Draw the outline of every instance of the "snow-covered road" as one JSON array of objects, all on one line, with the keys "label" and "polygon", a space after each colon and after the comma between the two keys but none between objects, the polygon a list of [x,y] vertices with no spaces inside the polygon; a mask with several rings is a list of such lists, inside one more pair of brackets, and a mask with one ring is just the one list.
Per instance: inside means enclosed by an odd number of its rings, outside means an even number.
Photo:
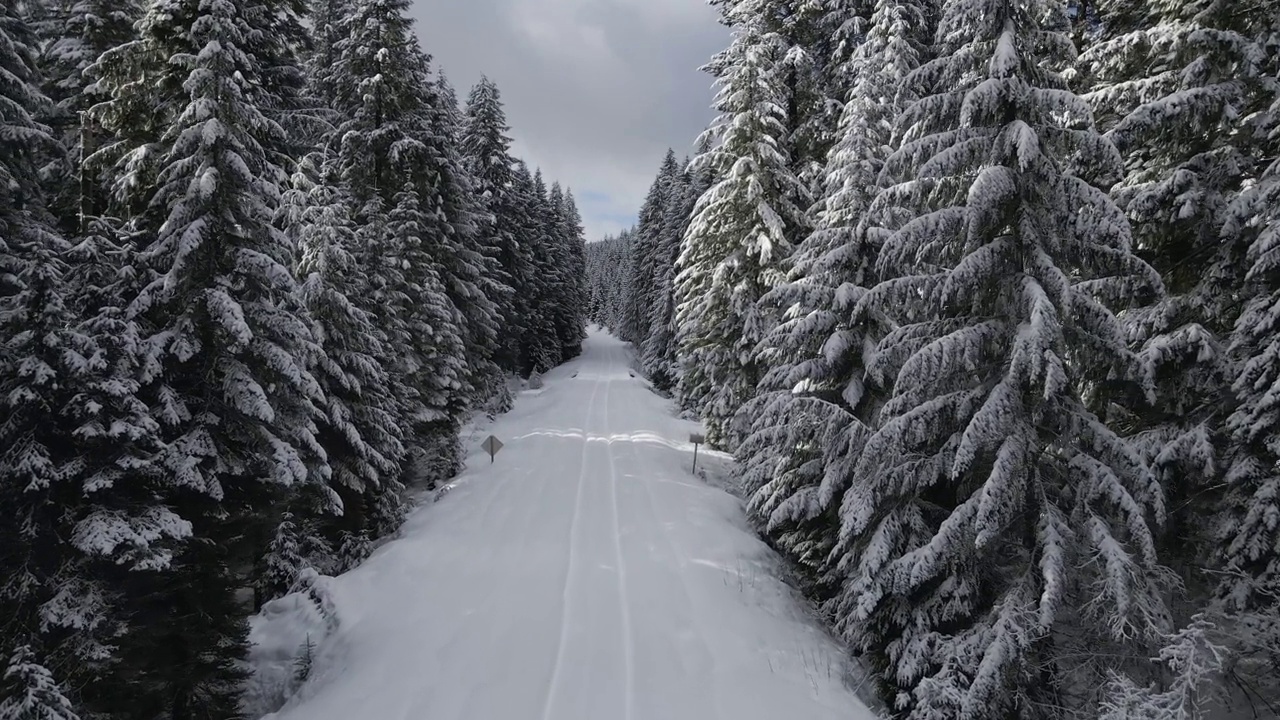
[{"label": "snow-covered road", "polygon": [[874,717],[846,687],[840,650],[806,614],[789,589],[777,579],[775,556],[750,532],[737,499],[692,477],[689,433],[696,425],[672,418],[669,404],[629,374],[630,349],[608,335],[593,331],[579,359],[548,374],[544,390],[519,397],[516,408],[488,429],[507,444],[493,464],[477,450],[454,490],[411,516],[400,539],[382,548],[362,566],[330,583],[341,625],[318,649],[312,678],[276,717],[280,720],[718,720],[861,720]]}]

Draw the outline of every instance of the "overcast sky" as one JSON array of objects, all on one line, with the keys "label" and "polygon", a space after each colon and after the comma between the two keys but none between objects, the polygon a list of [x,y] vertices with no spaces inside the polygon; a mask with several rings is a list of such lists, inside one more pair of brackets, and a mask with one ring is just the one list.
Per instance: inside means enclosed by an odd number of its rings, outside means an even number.
[{"label": "overcast sky", "polygon": [[515,154],[575,191],[589,241],[631,226],[668,146],[687,154],[699,133],[713,117],[711,78],[697,69],[727,43],[727,30],[717,22],[717,12],[702,0],[413,0],[417,34],[438,68],[443,68],[464,102],[469,89],[484,73],[499,86],[512,130]]}]

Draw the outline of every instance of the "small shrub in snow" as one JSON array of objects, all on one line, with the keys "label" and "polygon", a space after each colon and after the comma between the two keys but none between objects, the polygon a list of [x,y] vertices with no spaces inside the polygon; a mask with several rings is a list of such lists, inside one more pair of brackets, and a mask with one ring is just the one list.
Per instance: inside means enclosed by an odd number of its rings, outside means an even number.
[{"label": "small shrub in snow", "polygon": [[30,646],[20,646],[11,654],[0,684],[0,720],[79,720],[79,716],[74,712],[71,704],[48,668],[38,662]]},{"label": "small shrub in snow", "polygon": [[294,681],[299,685],[305,682],[309,677],[313,667],[316,645],[309,633],[300,649],[299,655],[294,664],[295,668]]}]

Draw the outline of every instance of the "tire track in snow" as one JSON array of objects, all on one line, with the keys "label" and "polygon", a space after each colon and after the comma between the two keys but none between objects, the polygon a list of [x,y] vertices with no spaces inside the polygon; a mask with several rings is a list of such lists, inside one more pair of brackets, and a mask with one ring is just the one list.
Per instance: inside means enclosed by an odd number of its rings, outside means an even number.
[{"label": "tire track in snow", "polygon": [[621,533],[618,498],[618,477],[613,448],[613,429],[609,412],[612,382],[612,378],[606,386],[606,392],[604,410],[604,428],[606,451],[609,464],[614,547],[616,562],[616,574],[618,587],[624,652],[624,707],[623,720],[631,720],[635,703],[634,643],[624,557],[621,544]]},{"label": "tire track in snow", "polygon": [[594,413],[600,386],[606,382],[597,378],[591,397],[583,424],[583,448],[580,461],[581,465],[569,535],[568,558],[561,603],[560,630],[556,654],[542,713],[543,720],[553,720],[552,709],[556,700],[558,687],[565,657],[570,614],[570,598],[575,566],[578,529],[587,470],[586,462],[589,446],[588,435],[591,418]]},{"label": "tire track in snow", "polygon": [[[521,530],[520,535],[525,537],[535,521],[548,493],[546,483],[531,483],[526,481],[535,474],[536,469],[550,461],[549,445],[543,444],[528,462],[528,466],[516,482],[514,472],[504,472],[496,482],[490,484],[490,495],[476,517],[477,521],[471,524],[470,532],[480,536],[500,531],[517,523]],[[501,582],[494,582],[484,593],[482,599],[476,603],[472,611],[482,617],[511,589]],[[442,646],[448,655],[455,649],[474,639],[466,633],[475,629],[465,622],[458,622],[452,629],[448,640]],[[492,544],[487,553],[475,558],[477,564],[497,563],[505,549],[501,544]],[[479,541],[476,546],[485,547]]]},{"label": "tire track in snow", "polygon": [[[695,598],[695,593],[688,579],[689,557],[671,537],[670,527],[660,512],[653,488],[654,482],[666,482],[684,485],[678,481],[658,478],[648,478],[636,476],[632,483],[643,487],[651,520],[650,527],[659,529],[658,533],[675,563],[675,573],[679,579],[683,596],[687,604],[698,644],[709,667],[708,680],[711,685],[708,693],[713,699],[717,718],[722,720],[729,717],[723,701],[723,696],[718,679],[716,656],[698,618],[705,616],[706,610],[703,603]],[[639,461],[641,453],[639,447],[629,443],[632,457],[636,458],[635,467],[643,467],[644,463]],[[704,489],[690,482],[689,487]]]}]

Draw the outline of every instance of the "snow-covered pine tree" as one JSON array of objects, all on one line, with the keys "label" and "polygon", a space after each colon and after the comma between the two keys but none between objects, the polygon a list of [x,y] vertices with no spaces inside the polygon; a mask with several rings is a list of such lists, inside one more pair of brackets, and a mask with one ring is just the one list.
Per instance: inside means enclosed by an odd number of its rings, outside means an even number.
[{"label": "snow-covered pine tree", "polygon": [[500,277],[500,266],[497,260],[485,254],[486,246],[480,234],[483,206],[478,203],[474,180],[466,165],[461,146],[464,129],[463,117],[454,89],[442,75],[425,91],[426,131],[424,136],[425,162],[410,169],[416,177],[422,199],[438,202],[437,210],[425,218],[435,232],[427,238],[429,250],[439,268],[439,277],[449,299],[459,313],[457,332],[464,345],[464,387],[467,404],[459,407],[458,419],[469,408],[488,401],[506,391],[501,370],[494,361],[498,345],[498,330],[501,319],[496,301],[508,290]]},{"label": "snow-covered pine tree", "polygon": [[[15,139],[0,152],[0,339],[0,504],[7,509],[9,521],[0,524],[0,607],[6,621],[0,629],[0,647],[34,646],[84,698],[92,700],[108,680],[118,636],[131,612],[120,596],[125,573],[166,568],[175,544],[190,533],[190,526],[165,506],[164,482],[149,466],[158,446],[158,426],[137,394],[136,368],[139,339],[136,325],[123,318],[117,300],[118,268],[108,230],[91,224],[84,239],[74,248],[56,232],[40,186],[38,164],[58,146],[48,129],[32,119],[50,103],[39,90],[32,35],[25,23],[8,8],[0,13],[0,68],[8,79],[0,93],[8,134]],[[21,684],[39,678],[40,664],[15,657],[12,680]]]},{"label": "snow-covered pine tree", "polygon": [[246,633],[237,588],[259,586],[254,577],[284,502],[302,487],[323,492],[330,471],[317,438],[322,392],[304,363],[318,351],[290,269],[294,262],[287,238],[272,225],[284,169],[276,163],[292,147],[287,134],[262,111],[278,109],[283,99],[271,96],[292,63],[284,39],[264,40],[295,4],[262,0],[174,0],[152,5],[140,23],[140,39],[101,62],[102,85],[111,98],[94,109],[94,117],[119,138],[117,200],[141,239],[137,262],[150,275],[129,308],[150,333],[143,375],[170,444],[159,459],[172,484],[183,492],[182,513],[193,519],[196,536],[172,571],[155,580],[139,617],[150,618],[145,634],[132,649],[139,667],[133,676],[138,706],[179,716],[236,714]]},{"label": "snow-covered pine tree", "polygon": [[94,88],[94,79],[89,70],[103,53],[121,47],[135,38],[134,25],[142,13],[141,4],[133,0],[72,0],[60,22],[49,24],[56,34],[47,41],[40,58],[46,93],[57,106],[50,118],[50,124],[66,151],[57,172],[46,172],[57,184],[50,188],[52,210],[59,219],[61,229],[66,233],[83,232],[87,218],[102,214],[106,206],[102,179],[83,165],[83,159],[95,151],[99,143],[99,129],[91,122],[84,122],[83,113],[104,97]]},{"label": "snow-covered pine tree", "polygon": [[310,49],[313,35],[304,20],[309,14],[309,0],[257,0],[245,6],[246,21],[257,30],[247,40],[246,51],[257,59],[260,66],[255,99],[264,116],[270,121],[280,126],[282,134],[277,141],[264,146],[273,164],[281,169],[281,174],[274,179],[280,186],[287,186],[294,162],[318,146],[331,127],[329,109],[309,93],[309,81],[304,66],[305,58]]},{"label": "snow-covered pine tree", "polygon": [[709,443],[722,447],[733,446],[729,425],[734,415],[753,395],[763,372],[753,351],[774,324],[758,305],[759,299],[784,279],[783,267],[798,234],[804,232],[805,189],[793,172],[789,141],[795,119],[785,114],[791,102],[783,66],[788,48],[785,38],[772,26],[776,18],[771,4],[760,0],[739,0],[724,10],[735,34],[729,51],[712,63],[721,74],[716,105],[722,115],[709,132],[720,142],[694,162],[695,169],[712,171],[717,181],[700,200],[682,246],[676,279],[678,339],[682,364],[679,394],[682,404],[699,412],[707,426]]},{"label": "snow-covered pine tree", "polygon": [[553,181],[549,190],[545,211],[542,217],[545,235],[548,239],[547,252],[548,263],[546,268],[551,274],[547,276],[547,295],[543,298],[544,308],[553,332],[550,355],[555,358],[553,366],[565,361],[565,344],[573,322],[571,276],[569,252],[568,222],[565,216],[566,207],[564,190],[559,182]]},{"label": "snow-covered pine tree", "polygon": [[[788,282],[767,294],[762,301],[784,319],[758,348],[769,370],[760,384],[758,397],[743,408],[742,421],[750,426],[749,435],[737,452],[747,486],[753,491],[751,506],[779,545],[813,574],[815,594],[825,599],[836,590],[837,576],[827,572],[828,557],[836,547],[837,511],[878,406],[877,383],[882,392],[892,379],[879,378],[868,386],[862,354],[883,333],[875,313],[858,314],[858,303],[875,281],[872,267],[880,243],[859,224],[879,188],[879,173],[893,146],[892,127],[908,98],[903,96],[906,78],[921,63],[930,25],[923,6],[913,0],[882,0],[876,4],[864,40],[854,52],[846,70],[852,83],[841,113],[837,137],[826,162],[824,189],[812,212],[815,231],[798,246]],[[838,570],[843,551],[831,559]]]},{"label": "snow-covered pine tree", "polygon": [[805,190],[805,196],[796,202],[805,210],[820,195],[824,182],[826,161],[829,150],[836,140],[841,105],[848,94],[852,72],[848,65],[854,51],[863,39],[869,3],[865,0],[772,0],[766,4],[767,21],[775,25],[788,48],[779,70],[784,85],[788,88],[785,112],[791,123],[790,132],[786,139],[792,171]]},{"label": "snow-covered pine tree", "polygon": [[467,366],[466,348],[457,330],[461,322],[460,313],[448,297],[436,259],[429,244],[431,218],[412,182],[406,184],[388,218],[388,229],[405,282],[398,296],[403,305],[397,308],[403,336],[396,350],[401,375],[419,399],[412,413],[402,419],[408,429],[406,435],[412,442],[410,449],[416,468],[412,473],[414,481],[431,485],[452,476],[460,467],[461,459],[457,441],[458,424],[469,402],[465,389]]},{"label": "snow-covered pine tree", "polygon": [[531,177],[522,163],[516,177],[517,194],[522,200],[524,223],[523,236],[531,251],[534,281],[528,292],[530,306],[523,334],[525,340],[522,354],[523,374],[527,376],[535,372],[542,373],[558,365],[561,360],[554,313],[560,272],[556,239],[551,230],[555,227],[551,220],[552,212],[546,186],[540,169]]},{"label": "snow-covered pine tree", "polygon": [[[389,219],[390,212],[375,195],[355,213],[356,236],[355,264],[364,270],[370,286],[361,303],[385,337],[388,356],[383,359],[388,374],[388,393],[394,400],[395,416],[408,452],[413,450],[413,433],[406,433],[415,418],[427,415],[424,396],[416,384],[417,380],[411,373],[413,355],[411,348],[414,342],[409,328],[414,318],[408,267],[400,241],[400,235],[393,232]],[[415,242],[413,252],[420,253],[420,245]],[[407,475],[411,469],[407,464],[403,469]]]},{"label": "snow-covered pine tree", "polygon": [[497,369],[492,360],[497,341],[497,309],[485,292],[491,280],[488,259],[481,253],[477,237],[475,198],[460,150],[461,116],[451,89],[431,76],[430,59],[418,46],[408,14],[409,0],[356,0],[343,20],[334,66],[335,108],[344,119],[333,138],[339,145],[344,181],[361,204],[377,194],[385,208],[393,207],[407,183],[413,183],[422,213],[422,242],[433,261],[449,298],[463,319],[453,330],[465,345],[463,385],[458,392],[470,403],[478,386],[489,384]]},{"label": "snow-covered pine tree", "polygon": [[[415,260],[400,257],[405,285],[389,291],[405,293],[398,304],[404,329],[414,324],[432,328],[431,333],[390,333],[394,356],[415,359],[397,372],[427,408],[410,409],[403,421],[414,425],[414,434],[432,437],[425,447],[409,446],[415,455],[412,476],[442,478],[456,470],[456,439],[439,435],[447,428],[455,428],[473,399],[476,388],[497,372],[491,358],[496,341],[495,308],[484,292],[486,260],[477,247],[475,217],[470,182],[458,150],[460,114],[450,91],[431,76],[428,56],[420,50],[411,29],[407,0],[356,0],[343,20],[332,73],[336,110],[343,119],[332,139],[338,148],[343,182],[363,209],[356,223],[382,223],[369,212],[399,208],[398,227],[388,228],[399,251],[418,253]],[[436,282],[445,289],[444,298],[421,298],[413,294]],[[462,370],[459,374],[423,375],[434,362]],[[422,347],[433,336],[446,343],[436,348]],[[462,340],[462,352],[451,344],[454,338]],[[421,462],[441,464],[426,469]]]},{"label": "snow-covered pine tree", "polygon": [[314,182],[304,171],[296,174],[291,193],[302,195],[300,216],[295,221],[299,247],[297,272],[302,298],[313,321],[320,352],[308,364],[326,396],[319,437],[332,469],[330,483],[342,499],[343,516],[325,536],[333,545],[343,532],[375,538],[397,529],[403,516],[401,492],[401,462],[404,456],[403,436],[388,367],[393,358],[386,336],[368,308],[371,286],[366,265],[357,262],[357,232],[351,216],[351,201],[336,185],[336,171],[323,157],[317,161],[319,176]]},{"label": "snow-covered pine tree", "polygon": [[841,536],[852,554],[838,619],[847,637],[877,668],[882,693],[900,718],[1047,717],[1061,709],[1090,714],[1103,679],[1077,658],[1168,629],[1153,534],[1166,513],[1160,486],[1135,452],[1084,404],[1084,394],[1110,379],[1137,376],[1121,325],[1109,308],[1126,306],[1160,283],[1154,271],[1134,255],[1125,217],[1100,188],[1118,180],[1121,162],[1113,146],[1095,132],[1088,106],[1068,89],[1060,71],[1074,53],[1061,3],[999,0],[952,0],[944,4],[938,33],[938,57],[910,75],[919,97],[897,121],[903,142],[885,166],[886,187],[872,204],[868,224],[886,237],[874,268],[880,282],[859,303],[884,313],[894,324],[868,360],[870,374],[894,377],[894,387],[859,460],[841,508]]},{"label": "snow-covered pine tree", "polygon": [[1221,481],[1221,423],[1228,411],[1232,368],[1223,347],[1241,307],[1238,299],[1246,264],[1247,241],[1221,235],[1229,205],[1259,174],[1260,116],[1276,97],[1276,62],[1267,67],[1268,39],[1254,27],[1256,19],[1274,15],[1278,4],[1262,0],[1230,4],[1201,0],[1195,2],[1142,4],[1106,1],[1096,7],[1103,22],[1099,40],[1081,57],[1082,75],[1077,84],[1086,89],[1100,126],[1125,158],[1125,176],[1111,194],[1130,219],[1137,253],[1160,272],[1168,292],[1161,300],[1124,314],[1130,341],[1147,366],[1147,403],[1124,421],[1132,442],[1163,484],[1171,514],[1161,540],[1162,554],[1194,589],[1208,581],[1200,570],[1213,543],[1207,517]]},{"label": "snow-covered pine tree", "polygon": [[86,371],[91,348],[81,334],[65,331],[72,316],[65,297],[65,240],[54,232],[39,180],[41,156],[58,147],[48,128],[34,118],[50,104],[39,88],[34,33],[11,6],[0,9],[0,71],[6,79],[0,91],[6,133],[18,140],[0,145],[0,299],[0,477],[0,503],[10,511],[0,527],[0,606],[9,621],[0,627],[0,646],[5,652],[34,643],[39,634],[38,608],[52,595],[54,578],[62,566],[58,545],[58,525],[61,466],[72,458],[60,456],[66,438],[55,427],[64,397],[60,397],[63,383],[70,383]]},{"label": "snow-covered pine tree", "polygon": [[[667,191],[655,245],[652,281],[653,292],[652,305],[647,306],[649,334],[643,347],[642,366],[654,387],[664,392],[672,389],[677,382],[679,369],[676,353],[675,296],[675,267],[683,237],[687,229],[697,200],[707,188],[686,169],[682,169],[672,175]],[[676,167],[687,168],[690,163],[687,159]]]},{"label": "snow-covered pine tree", "polygon": [[585,243],[582,219],[571,190],[565,190],[557,215],[563,256],[561,298],[557,303],[560,314],[557,331],[562,362],[578,356],[585,336],[586,318],[586,294]]},{"label": "snow-covered pine tree", "polygon": [[[157,573],[169,572],[174,558],[192,534],[192,524],[175,512],[180,493],[154,460],[163,449],[162,427],[147,404],[138,379],[146,345],[138,323],[128,316],[124,303],[136,283],[122,257],[130,257],[111,219],[92,219],[78,243],[66,253],[67,265],[61,281],[67,288],[79,353],[86,363],[77,373],[60,373],[61,419],[42,423],[46,436],[61,448],[72,442],[76,452],[63,466],[58,498],[50,510],[60,519],[59,542],[53,544],[64,565],[55,580],[57,591],[40,610],[44,629],[63,639],[60,655],[71,672],[65,679],[76,687],[78,706],[85,711],[103,710],[128,683],[119,681],[133,673],[128,657],[133,635],[143,628],[137,617],[139,583],[146,585]],[[75,355],[64,353],[63,363]]]},{"label": "snow-covered pine tree", "polygon": [[309,93],[328,108],[336,108],[338,94],[336,64],[343,20],[349,13],[352,0],[311,0],[309,16],[312,25],[311,48],[306,64]]},{"label": "snow-covered pine tree", "polygon": [[640,210],[632,248],[632,263],[633,275],[631,285],[633,290],[631,313],[622,336],[626,340],[631,341],[639,352],[643,353],[649,341],[651,330],[652,310],[659,298],[658,278],[662,274],[659,260],[660,254],[660,234],[671,187],[679,170],[678,163],[674,150],[669,149]]},{"label": "snow-covered pine tree", "polygon": [[539,185],[525,163],[517,160],[513,173],[511,200],[512,222],[517,241],[528,261],[528,274],[524,285],[516,296],[520,302],[519,351],[518,372],[526,377],[543,361],[550,331],[542,300],[546,293],[546,277],[543,272],[546,260],[544,247],[546,240],[540,219],[544,200],[539,194]]},{"label": "snow-covered pine tree", "polygon": [[352,0],[341,20],[325,84],[333,96],[331,102],[341,121],[331,138],[340,160],[343,179],[362,206],[376,195],[386,209],[393,206],[395,197],[403,188],[410,167],[421,161],[426,151],[423,138],[426,115],[422,90],[432,83],[423,53],[418,49],[407,13],[408,0]]},{"label": "snow-covered pine tree", "polygon": [[524,289],[530,281],[531,263],[527,247],[520,242],[517,212],[514,207],[513,188],[514,159],[510,153],[511,140],[507,135],[509,129],[497,85],[483,76],[469,95],[462,146],[468,169],[475,182],[475,192],[485,216],[478,231],[483,251],[497,265],[494,301],[500,322],[495,360],[504,371],[513,372],[519,370],[520,334]]},{"label": "snow-covered pine tree", "polygon": [[306,565],[302,552],[302,544],[299,529],[292,513],[286,510],[282,515],[276,527],[274,535],[267,546],[265,554],[265,569],[258,578],[260,596],[268,597],[280,597],[290,592],[294,588]]},{"label": "snow-covered pine tree", "polygon": [[[1260,139],[1259,156],[1269,158],[1272,164],[1235,199],[1228,211],[1224,234],[1231,240],[1248,242],[1247,267],[1241,312],[1231,335],[1230,349],[1240,371],[1232,385],[1237,405],[1225,424],[1229,434],[1225,479],[1228,484],[1218,528],[1222,579],[1218,593],[1235,626],[1236,650],[1243,658],[1236,675],[1247,673],[1270,704],[1280,702],[1280,685],[1275,670],[1280,651],[1280,393],[1280,92],[1273,104],[1256,118]],[[1272,77],[1276,77],[1277,56],[1269,55]]]},{"label": "snow-covered pine tree", "polygon": [[0,673],[0,720],[80,720],[64,690],[47,667],[39,662],[30,646],[22,645],[7,654],[3,673]]}]

